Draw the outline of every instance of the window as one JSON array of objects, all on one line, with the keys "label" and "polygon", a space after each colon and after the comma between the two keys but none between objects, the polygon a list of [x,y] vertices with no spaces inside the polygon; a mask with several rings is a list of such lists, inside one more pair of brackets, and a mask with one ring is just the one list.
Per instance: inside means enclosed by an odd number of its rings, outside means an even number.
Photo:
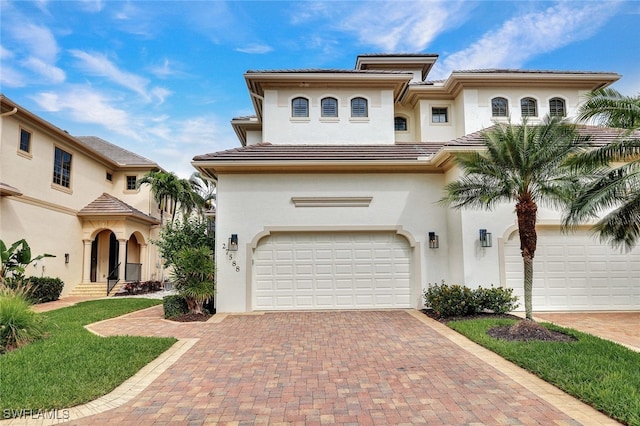
[{"label": "window", "polygon": [[351,117],[368,117],[368,109],[367,100],[363,98],[360,97],[351,99]]},{"label": "window", "polygon": [[521,100],[521,115],[524,117],[532,116],[533,117],[537,116],[537,104],[535,99],[531,98],[525,98]]},{"label": "window", "polygon": [[337,99],[329,97],[321,100],[321,117],[338,117],[338,103]]},{"label": "window", "polygon": [[126,189],[129,190],[136,190],[137,188],[137,180],[136,176],[127,176],[126,179]]},{"label": "window", "polygon": [[448,121],[448,108],[437,107],[433,107],[435,108],[432,108],[432,123],[447,123]]},{"label": "window", "polygon": [[491,103],[492,107],[492,116],[497,117],[504,117],[508,116],[508,103],[507,99],[501,97],[497,97],[492,99]]},{"label": "window", "polygon": [[302,97],[297,97],[292,100],[292,117],[309,117],[309,103],[307,99]]},{"label": "window", "polygon": [[106,172],[106,180],[111,181],[112,181],[113,177],[112,173],[108,172]]},{"label": "window", "polygon": [[31,133],[28,131],[24,129],[20,129],[20,140],[19,149],[24,152],[29,153],[30,151]]},{"label": "window", "polygon": [[68,188],[70,187],[71,167],[71,163],[72,155],[57,147],[55,149],[54,160],[53,183]]},{"label": "window", "polygon": [[563,99],[559,98],[552,98],[549,102],[549,115],[552,116],[564,117],[566,114],[565,106],[565,102]]},{"label": "window", "polygon": [[395,117],[394,120],[394,130],[397,131],[407,131],[407,119],[403,117]]}]

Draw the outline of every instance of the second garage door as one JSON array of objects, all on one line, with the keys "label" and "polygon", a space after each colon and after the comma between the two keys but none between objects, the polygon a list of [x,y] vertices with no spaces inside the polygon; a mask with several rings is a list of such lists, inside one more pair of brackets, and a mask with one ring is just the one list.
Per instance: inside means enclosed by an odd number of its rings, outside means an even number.
[{"label": "second garage door", "polygon": [[[583,231],[572,234],[563,234],[556,230],[543,230],[538,231],[538,246],[534,260],[533,307],[534,311],[583,310],[640,310],[640,248],[628,253],[615,250],[593,238],[589,232]],[[507,286],[514,288],[514,293],[520,297],[520,308],[524,310],[523,287],[523,268],[518,235],[516,233],[505,245],[505,267]]]},{"label": "second garage door", "polygon": [[355,309],[380,308],[409,308],[411,304],[411,249],[406,239],[392,232],[331,232],[310,233],[275,233],[261,240],[254,253],[253,306],[255,310]]}]

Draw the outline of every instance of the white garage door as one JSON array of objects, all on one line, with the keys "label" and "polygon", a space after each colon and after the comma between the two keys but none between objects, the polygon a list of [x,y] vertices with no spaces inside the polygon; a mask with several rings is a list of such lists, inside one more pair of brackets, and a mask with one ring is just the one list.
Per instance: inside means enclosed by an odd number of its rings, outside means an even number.
[{"label": "white garage door", "polygon": [[[556,230],[540,230],[538,234],[538,245],[534,261],[534,277],[532,302],[534,311],[583,310],[640,310],[640,249],[638,248],[629,253],[621,252],[601,243],[586,231],[569,234],[563,234]],[[507,286],[514,288],[514,293],[520,297],[520,309],[524,309],[523,286],[523,268],[517,231],[505,245],[505,266]]]},{"label": "white garage door", "polygon": [[253,306],[257,310],[353,309],[380,308],[410,308],[410,260],[411,250],[406,240],[394,233],[381,232],[369,233],[323,233],[277,233],[263,239],[259,242],[254,255]]}]

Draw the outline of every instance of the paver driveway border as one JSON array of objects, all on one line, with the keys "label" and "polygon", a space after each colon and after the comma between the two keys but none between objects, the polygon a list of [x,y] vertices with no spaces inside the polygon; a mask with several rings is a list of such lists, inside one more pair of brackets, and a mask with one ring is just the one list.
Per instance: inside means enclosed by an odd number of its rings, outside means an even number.
[{"label": "paver driveway border", "polygon": [[[588,425],[613,425],[618,423],[594,409],[526,371],[509,362],[492,352],[478,345],[440,323],[429,318],[419,311],[413,310],[404,310],[411,316],[461,348],[494,368],[560,411],[581,424]],[[137,396],[191,349],[201,339],[197,338],[181,338],[170,349],[110,393],[89,403],[71,408],[67,412],[68,418],[81,422],[82,418],[98,414],[121,406]],[[14,419],[0,422],[0,424],[21,425],[37,424],[42,425],[59,423],[60,419]],[[145,315],[145,311],[157,310],[157,306],[141,311],[133,312],[122,317]],[[218,314],[209,321],[222,323],[228,314]],[[112,319],[93,324],[87,327],[91,332],[91,326],[112,321]],[[158,321],[167,321],[158,317]]]}]

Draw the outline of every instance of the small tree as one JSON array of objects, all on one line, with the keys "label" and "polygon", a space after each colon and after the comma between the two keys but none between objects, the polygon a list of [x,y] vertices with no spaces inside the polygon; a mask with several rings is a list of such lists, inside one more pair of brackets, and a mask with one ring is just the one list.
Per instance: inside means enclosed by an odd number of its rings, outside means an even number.
[{"label": "small tree", "polygon": [[177,252],[174,260],[172,277],[175,287],[178,292],[187,302],[190,313],[201,314],[203,310],[203,303],[214,297],[215,292],[214,277],[214,264],[211,250],[206,246],[202,246],[197,248],[189,247],[183,248]]},{"label": "small tree", "polygon": [[207,233],[208,227],[207,222],[203,219],[199,217],[193,217],[183,220],[179,219],[163,228],[160,233],[160,239],[152,242],[158,246],[160,253],[165,261],[165,268],[174,264],[177,253],[181,250],[188,247],[206,247],[213,251],[215,246],[214,236]]}]

